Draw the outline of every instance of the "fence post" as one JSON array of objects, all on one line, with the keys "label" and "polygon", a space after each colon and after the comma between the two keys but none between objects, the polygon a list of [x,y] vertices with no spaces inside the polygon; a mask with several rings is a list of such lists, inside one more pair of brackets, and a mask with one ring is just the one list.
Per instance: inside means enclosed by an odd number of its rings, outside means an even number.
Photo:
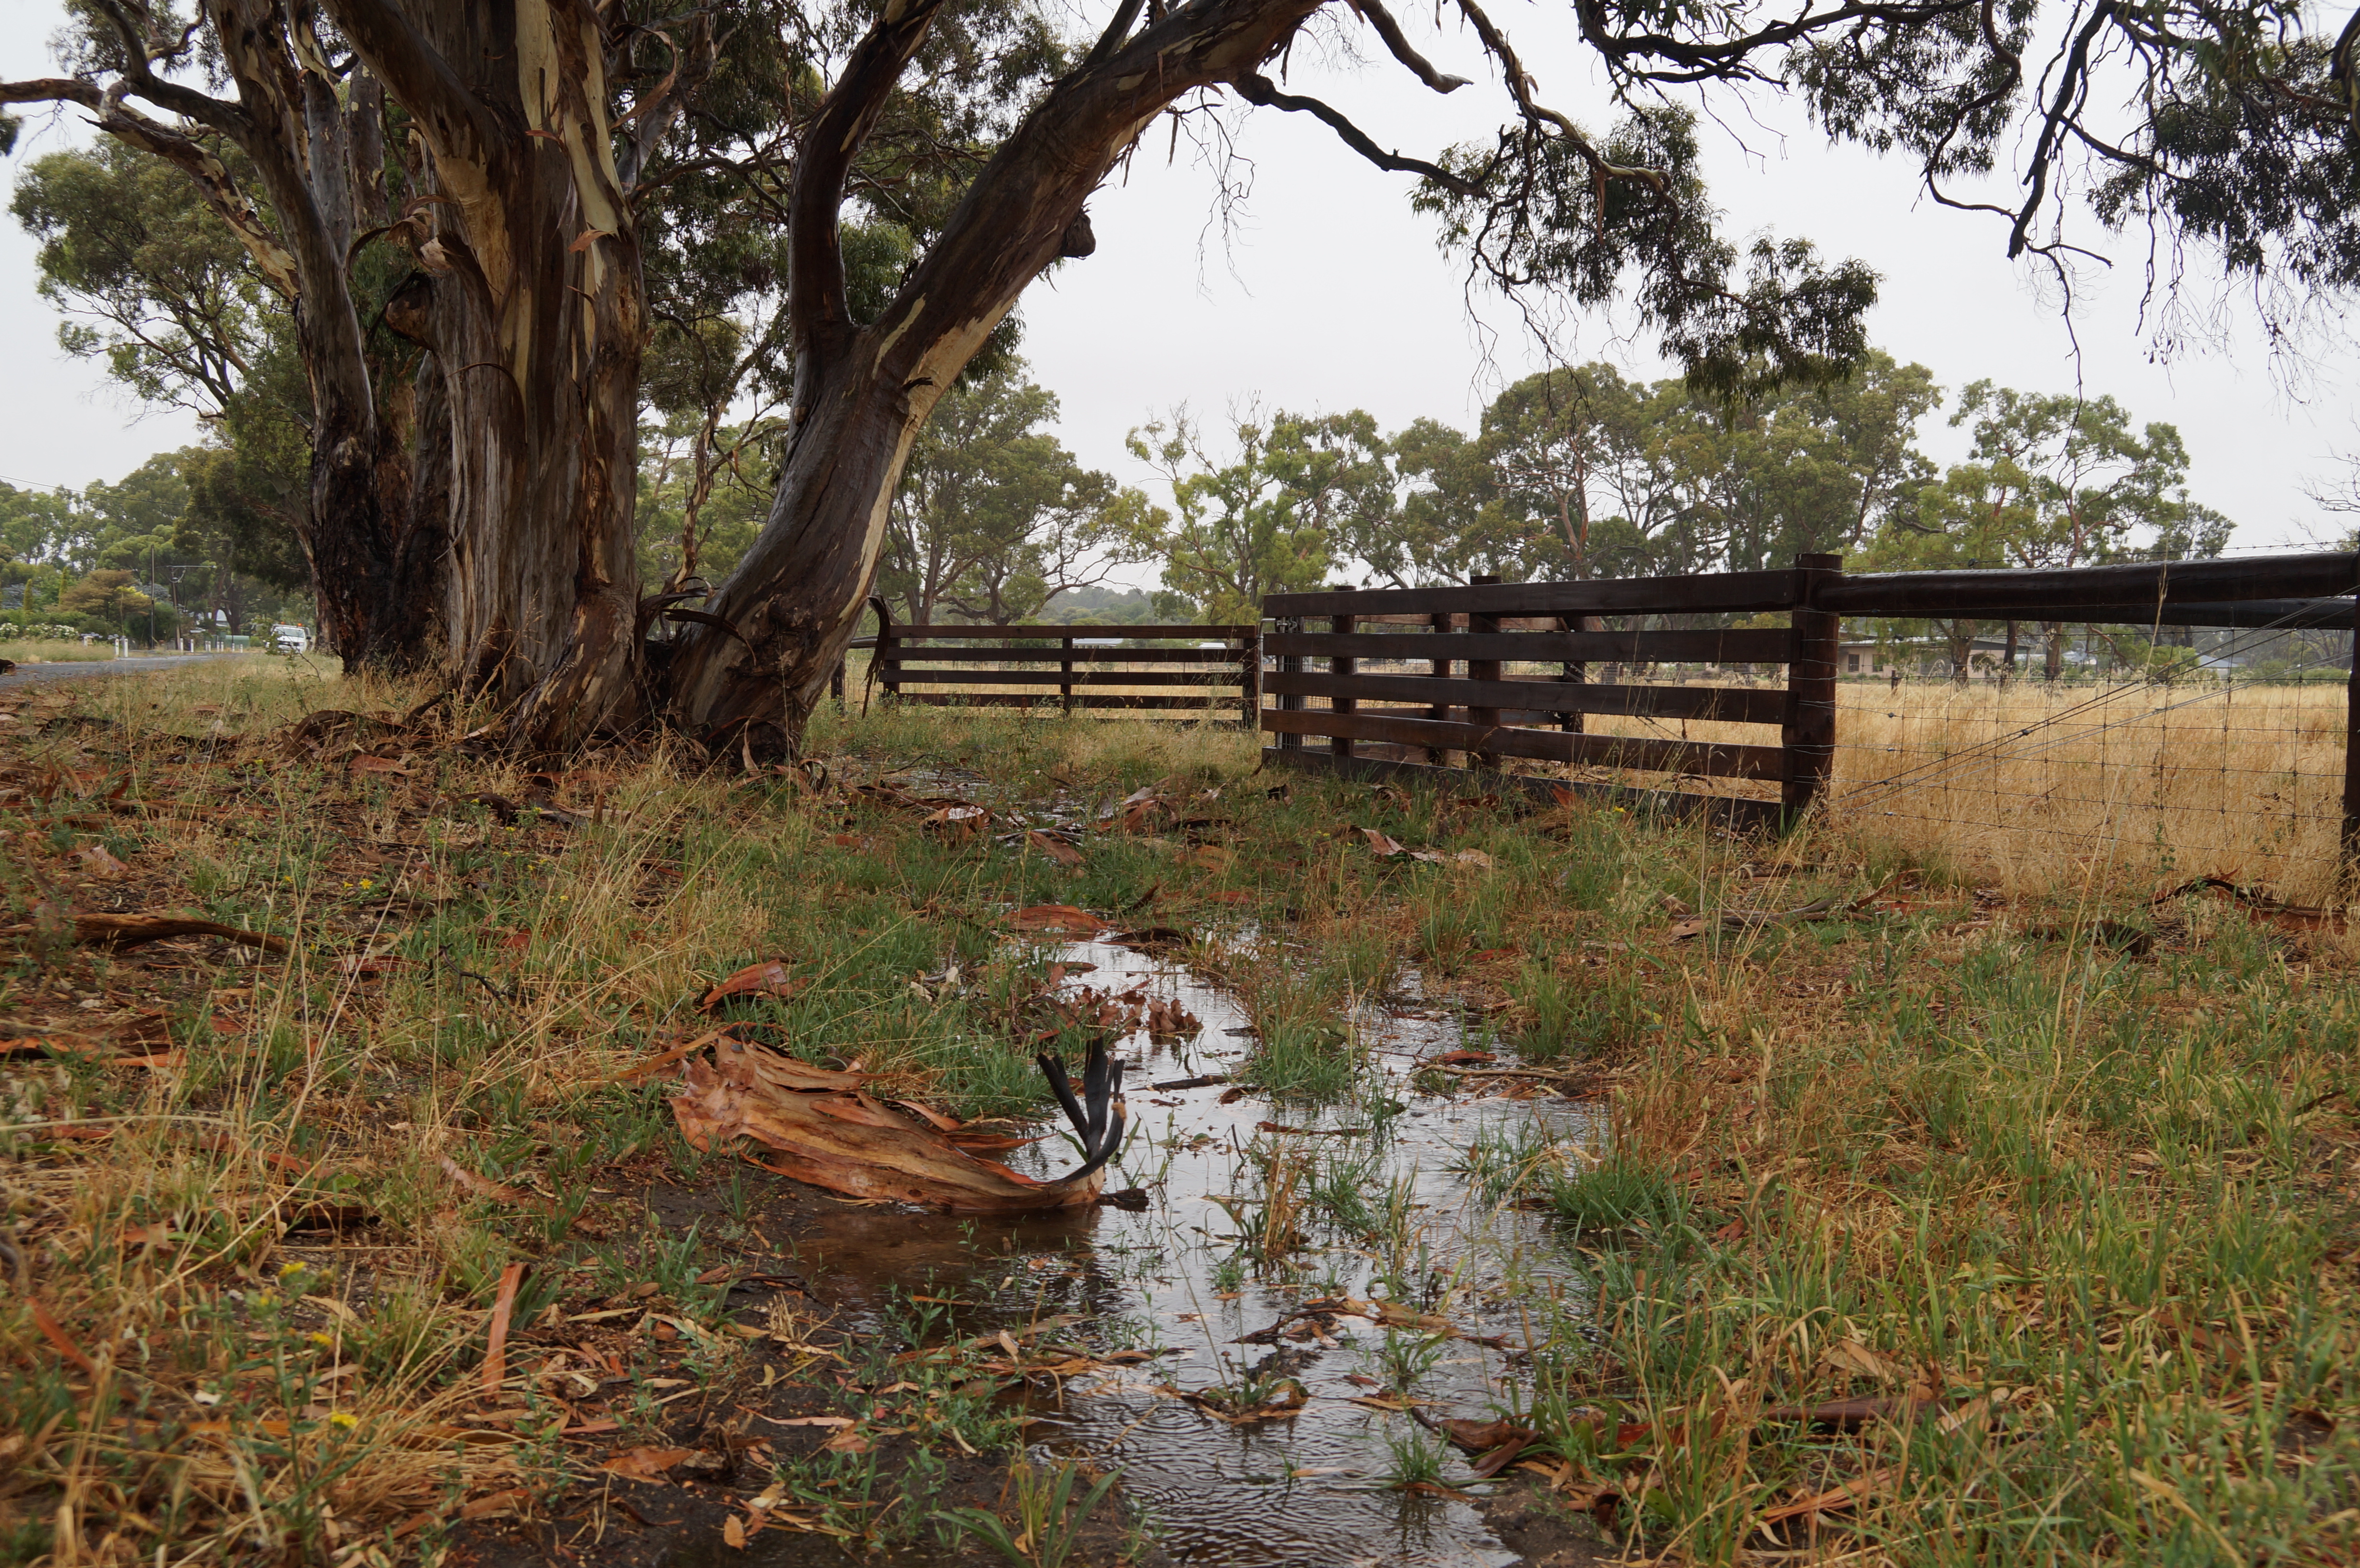
[{"label": "fence post", "polygon": [[[1283,634],[1295,634],[1302,630],[1302,619],[1298,616],[1276,617],[1273,623],[1273,630]],[[1281,673],[1299,673],[1303,667],[1303,657],[1295,654],[1282,654],[1278,659]],[[1281,692],[1276,704],[1282,711],[1302,711],[1304,700],[1300,694]],[[1295,750],[1302,749],[1303,736],[1295,733],[1281,733],[1278,741],[1279,749]]]},{"label": "fence post", "polygon": [[1804,554],[1796,558],[1794,605],[1791,609],[1786,707],[1781,735],[1785,764],[1781,809],[1786,827],[1798,824],[1830,777],[1836,729],[1836,663],[1841,617],[1807,607],[1819,591],[1841,576],[1841,555]]},{"label": "fence post", "polygon": [[[1431,673],[1435,678],[1447,679],[1451,676],[1453,660],[1446,655],[1431,659]],[[1438,636],[1452,632],[1452,616],[1448,614],[1437,614],[1430,616],[1430,626],[1433,633]],[[1429,765],[1445,766],[1448,760],[1448,748],[1430,746],[1426,748],[1426,760]],[[1450,707],[1446,703],[1428,706],[1427,718],[1438,721],[1448,720]]]},{"label": "fence post", "polygon": [[[1569,633],[1579,633],[1604,630],[1602,617],[1591,615],[1559,616],[1558,624],[1561,629]],[[1579,685],[1587,683],[1587,661],[1568,659],[1562,662],[1559,681],[1565,683]],[[1557,713],[1561,732],[1570,734],[1584,733],[1585,724],[1583,713],[1577,710]]]},{"label": "fence post", "polygon": [[[883,684],[890,699],[899,702],[899,665],[893,655],[893,623],[890,607],[881,596],[870,595],[868,605],[878,617],[878,632],[871,658],[869,684]],[[868,709],[867,690],[865,686],[863,710],[864,717]]]},{"label": "fence post", "polygon": [[1068,714],[1074,710],[1073,678],[1075,671],[1075,661],[1073,656],[1076,639],[1070,635],[1061,638],[1061,645],[1065,657],[1061,662],[1061,673],[1065,679],[1060,686],[1062,710]]},{"label": "fence post", "polygon": [[2360,595],[2355,593],[2351,671],[2347,680],[2346,747],[2344,795],[2340,890],[2348,890],[2355,880],[2360,880]]},{"label": "fence post", "polygon": [[1240,660],[1240,710],[1245,731],[1251,735],[1259,735],[1262,660],[1260,623],[1258,619],[1242,636]]},{"label": "fence post", "polygon": [[[1469,680],[1495,681],[1501,679],[1502,663],[1499,659],[1470,659],[1466,662]],[[1501,628],[1500,615],[1470,613],[1468,617],[1469,634],[1497,633]],[[1470,724],[1494,729],[1500,724],[1501,713],[1497,709],[1470,705],[1469,715]],[[1497,754],[1486,751],[1470,751],[1469,760],[1470,767],[1497,768],[1499,761]],[[1470,586],[1494,585],[1502,581],[1496,573],[1470,576]]]},{"label": "fence post", "polygon": [[830,682],[830,694],[836,710],[840,715],[846,709],[847,658],[839,658],[831,672]]},{"label": "fence post", "polygon": [[[1357,659],[1341,655],[1329,658],[1330,673],[1340,676],[1349,676],[1357,671]],[[1329,753],[1340,758],[1353,756],[1353,741],[1348,736],[1332,736],[1329,741]],[[1356,622],[1352,615],[1338,615],[1330,617],[1330,631],[1337,634],[1348,634],[1353,631]],[[1339,713],[1349,713],[1357,708],[1357,699],[1341,696],[1330,696],[1330,709]]]}]

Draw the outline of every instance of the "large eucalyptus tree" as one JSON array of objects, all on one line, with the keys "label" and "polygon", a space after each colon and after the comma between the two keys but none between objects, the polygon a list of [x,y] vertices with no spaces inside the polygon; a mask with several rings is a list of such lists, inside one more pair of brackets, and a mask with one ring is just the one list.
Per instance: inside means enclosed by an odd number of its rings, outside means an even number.
[{"label": "large eucalyptus tree", "polygon": [[[313,397],[311,557],[339,649],[366,660],[381,617],[406,615],[445,562],[437,597],[454,666],[512,702],[511,732],[523,745],[562,746],[654,712],[743,755],[792,753],[870,587],[902,463],[930,411],[1046,267],[1093,250],[1084,205],[1158,116],[1240,102],[1317,118],[1355,154],[1406,175],[1480,279],[1594,305],[1622,293],[1700,385],[1741,392],[1839,373],[1860,356],[1874,278],[1860,266],[1824,267],[1800,239],[1734,246],[1720,235],[1699,180],[1690,98],[1719,82],[1798,93],[1829,134],[1916,158],[1937,200],[1967,206],[2019,126],[2026,191],[1998,212],[2012,252],[2070,256],[2059,191],[2092,162],[2098,217],[2217,245],[2229,265],[2311,299],[2358,279],[2351,27],[2331,45],[2285,0],[2093,0],[2043,11],[2037,0],[1811,0],[1671,7],[1654,0],[1572,0],[1579,37],[1628,112],[1596,133],[1542,102],[1523,58],[1478,0],[1445,0],[1446,44],[1498,83],[1503,128],[1491,144],[1404,157],[1324,102],[1284,90],[1265,74],[1312,26],[1363,27],[1413,81],[1444,93],[1470,84],[1432,64],[1378,0],[1107,0],[1095,31],[1066,40],[1046,12],[982,0],[204,0],[188,16],[165,0],[88,0],[99,24],[64,77],[0,85],[0,103],[64,102],[190,175],[295,311]],[[719,223],[770,227],[784,260],[788,408],[769,521],[661,667],[647,664],[630,552],[631,461],[651,241],[665,203],[694,188]],[[386,300],[383,321],[427,348],[430,363],[407,394],[374,381],[347,265],[374,240],[405,245],[416,269]],[[2063,23],[2036,90],[2025,64],[2044,14]]]}]

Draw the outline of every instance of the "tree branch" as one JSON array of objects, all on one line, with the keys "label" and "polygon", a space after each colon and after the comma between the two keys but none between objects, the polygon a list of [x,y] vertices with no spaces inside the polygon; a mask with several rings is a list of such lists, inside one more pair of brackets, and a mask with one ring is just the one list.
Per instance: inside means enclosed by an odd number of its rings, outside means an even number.
[{"label": "tree branch", "polygon": [[114,90],[99,95],[98,127],[117,138],[172,164],[190,178],[204,201],[237,236],[267,282],[290,302],[304,293],[298,260],[268,225],[218,157],[196,140],[136,112],[122,101],[126,85],[119,82]]},{"label": "tree branch", "polygon": [[1376,30],[1393,56],[1437,93],[1446,94],[1470,83],[1468,79],[1441,73],[1410,44],[1396,21],[1378,0],[1346,0]]},{"label": "tree branch", "polygon": [[257,137],[255,125],[243,108],[154,75],[150,67],[148,54],[133,19],[110,0],[101,0],[100,7],[121,37],[126,57],[120,79],[106,94],[110,101],[118,102],[129,92],[175,114],[228,136],[250,152]]},{"label": "tree branch", "polygon": [[2089,49],[2112,16],[2112,0],[2099,0],[2069,51],[2051,106],[2044,119],[2026,179],[2030,190],[2013,223],[2007,253],[2012,260],[2027,249],[2028,229],[2046,195],[2052,155],[2056,147],[2060,127],[2068,121],[2075,98],[2086,91]]},{"label": "tree branch", "polygon": [[134,91],[246,144],[239,133],[251,128],[245,114],[235,106],[152,77],[139,53],[133,67],[109,89],[72,77],[0,82],[0,103],[49,102],[71,103],[94,110],[101,129],[177,167],[191,178],[205,202],[236,234],[268,283],[291,301],[302,293],[297,259],[270,230],[218,157],[190,136],[141,114],[124,101]]},{"label": "tree branch", "polygon": [[625,192],[634,191],[659,142],[682,115],[691,99],[708,79],[717,62],[718,49],[709,11],[699,11],[687,17],[691,41],[684,52],[669,33],[651,27],[641,29],[666,46],[671,62],[664,79],[653,89],[639,96],[628,110],[617,119],[617,128],[630,127],[625,155],[618,162],[618,178]]},{"label": "tree branch", "polygon": [[[1652,81],[1677,82],[1758,77],[1748,62],[1753,55],[1859,22],[1875,20],[1898,29],[1931,23],[1976,7],[1982,0],[1929,0],[1925,4],[1852,3],[1817,12],[1807,3],[1799,15],[1739,36],[1705,44],[1657,33],[1618,35],[1611,30],[1603,0],[1579,0],[1578,6],[1583,38],[1607,58],[1612,67]],[[1677,71],[1641,69],[1631,64],[1635,56],[1665,60],[1680,68]]]},{"label": "tree branch", "polygon": [[824,353],[851,328],[839,229],[846,182],[854,160],[871,132],[903,70],[921,46],[944,0],[909,0],[888,6],[854,50],[842,75],[826,96],[803,140],[789,208],[790,309],[799,367],[809,355]]},{"label": "tree branch", "polygon": [[1533,82],[1505,36],[1473,0],[1458,0],[1459,9],[1475,29],[1481,43],[1500,64],[1505,82],[1527,124],[1554,126],[1591,169],[1601,184],[1599,209],[1603,214],[1602,182],[1609,179],[1640,180],[1661,193],[1669,188],[1666,177],[1659,170],[1611,164],[1567,116],[1536,103],[1532,94]]},{"label": "tree branch", "polygon": [[1415,172],[1460,196],[1471,197],[1481,192],[1482,185],[1426,160],[1386,152],[1336,109],[1319,100],[1279,92],[1266,77],[1251,71],[1241,72],[1230,84],[1247,103],[1289,112],[1308,112],[1333,128],[1345,144],[1380,169],[1396,172]]},{"label": "tree branch", "polygon": [[44,103],[72,103],[92,108],[100,107],[104,95],[96,84],[71,78],[53,78],[0,82],[0,104]]},{"label": "tree branch", "polygon": [[223,66],[238,89],[242,107],[216,106],[225,112],[223,128],[250,157],[273,209],[303,298],[297,326],[312,387],[315,412],[340,411],[333,425],[348,418],[358,430],[374,419],[375,399],[345,267],[346,256],[324,215],[297,150],[307,146],[301,75],[291,59],[295,47],[285,11],[272,0],[210,0]]},{"label": "tree branch", "polygon": [[1121,46],[1137,18],[1144,0],[1121,0],[1113,16],[1082,63],[1084,70],[1101,64]]}]

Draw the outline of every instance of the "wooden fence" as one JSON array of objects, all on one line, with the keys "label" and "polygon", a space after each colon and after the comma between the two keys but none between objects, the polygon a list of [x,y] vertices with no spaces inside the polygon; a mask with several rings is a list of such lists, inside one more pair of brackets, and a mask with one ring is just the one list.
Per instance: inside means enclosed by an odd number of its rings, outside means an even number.
[{"label": "wooden fence", "polygon": [[[882,601],[870,601],[880,623],[878,636],[855,640],[850,647],[873,651],[869,680],[892,701],[956,706],[1165,711],[1175,717],[1229,712],[1251,731],[1260,704],[1261,629],[1253,626],[895,625]],[[1158,647],[1122,646],[1140,641],[1190,645]],[[842,701],[844,671],[838,668],[836,697]]]},{"label": "wooden fence", "polygon": [[[1263,649],[1277,664],[1264,678],[1261,729],[1275,737],[1268,761],[1370,777],[1404,772],[1445,777],[1451,752],[1464,753],[1468,768],[1495,770],[1505,757],[1663,775],[1635,796],[1655,809],[1711,811],[1743,826],[1792,823],[1826,787],[1835,747],[1837,651],[1844,616],[2147,625],[2354,628],[2360,554],[2334,553],[2037,571],[1979,571],[1845,575],[1836,555],[1803,555],[1787,570],[1644,579],[1302,593],[1268,596]],[[1583,717],[1594,713],[1758,726],[1761,739],[1738,742],[1585,734]],[[2355,657],[2348,697],[2344,801],[2346,855],[2360,854],[2360,659]],[[1699,686],[1646,680],[1654,665],[1681,663],[1775,670],[1775,683]],[[1703,794],[1679,786],[1695,779],[1776,783],[1777,797]],[[1567,787],[1564,778],[1520,778],[1494,771],[1491,779],[1544,789]],[[1504,664],[1555,666],[1546,678],[1506,676]],[[1766,624],[1718,628],[1694,623],[1741,618]],[[1574,789],[1627,790],[1633,787],[1571,780]],[[1688,629],[1646,626],[1667,618],[1690,622]],[[1591,679],[1601,663],[1614,679]]]}]

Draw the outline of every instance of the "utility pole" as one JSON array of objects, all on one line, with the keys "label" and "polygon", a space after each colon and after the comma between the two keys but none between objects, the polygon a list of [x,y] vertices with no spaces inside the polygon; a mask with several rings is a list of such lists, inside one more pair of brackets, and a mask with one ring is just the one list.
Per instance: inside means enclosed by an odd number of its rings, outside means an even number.
[{"label": "utility pole", "polygon": [[169,585],[172,606],[175,610],[176,641],[176,650],[178,647],[178,635],[180,626],[180,618],[178,612],[177,592],[179,583],[184,574],[192,568],[187,565],[176,565],[172,570]]}]

